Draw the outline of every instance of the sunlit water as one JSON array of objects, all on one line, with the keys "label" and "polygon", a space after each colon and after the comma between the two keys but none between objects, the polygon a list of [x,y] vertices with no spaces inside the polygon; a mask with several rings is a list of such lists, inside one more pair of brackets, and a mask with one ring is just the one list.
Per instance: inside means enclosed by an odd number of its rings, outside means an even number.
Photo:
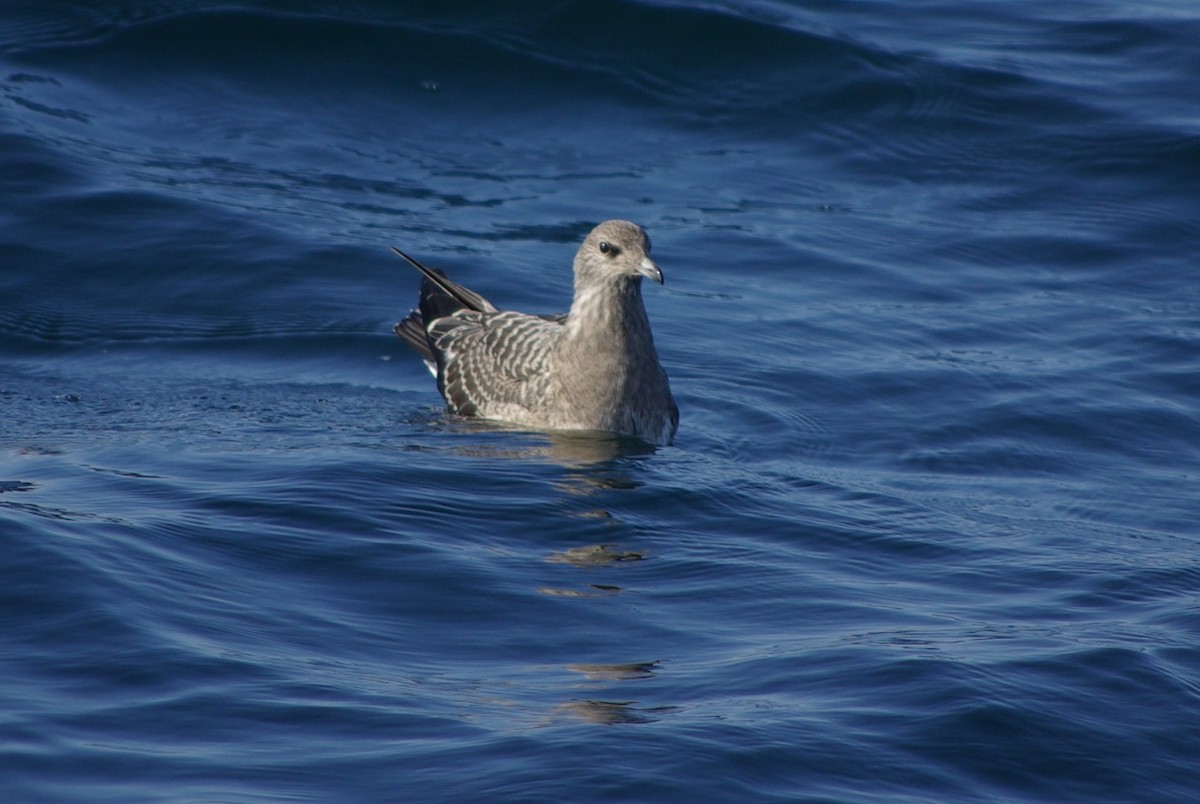
[{"label": "sunlit water", "polygon": [[[176,3],[0,5],[0,667],[0,790],[6,800],[1061,801],[1189,801],[1200,787],[1200,362],[1200,119],[1195,115],[1200,17],[1178,4],[794,4],[780,2],[492,4],[455,12],[436,4],[241,4],[216,11]],[[543,313],[566,309],[574,248],[597,220],[631,217],[648,227],[667,285],[644,288],[657,343],[682,412],[676,444],[660,449],[624,439],[531,433],[453,419],[421,363],[389,331],[415,301],[418,276],[387,250],[394,243],[508,307]]]}]

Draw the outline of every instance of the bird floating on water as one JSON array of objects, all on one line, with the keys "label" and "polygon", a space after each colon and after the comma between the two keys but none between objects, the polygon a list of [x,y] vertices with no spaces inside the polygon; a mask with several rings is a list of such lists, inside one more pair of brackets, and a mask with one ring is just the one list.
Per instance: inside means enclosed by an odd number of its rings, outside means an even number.
[{"label": "bird floating on water", "polygon": [[486,299],[393,247],[394,251],[423,274],[418,306],[393,331],[423,358],[451,410],[461,415],[497,420],[536,429],[602,431],[636,437],[657,444],[670,444],[678,426],[678,411],[657,353],[641,294],[641,279],[648,278],[663,284],[663,273],[649,255],[651,242],[642,227],[629,221],[612,220],[599,224],[586,237],[574,258],[574,297],[569,313],[541,316],[498,309]]}]

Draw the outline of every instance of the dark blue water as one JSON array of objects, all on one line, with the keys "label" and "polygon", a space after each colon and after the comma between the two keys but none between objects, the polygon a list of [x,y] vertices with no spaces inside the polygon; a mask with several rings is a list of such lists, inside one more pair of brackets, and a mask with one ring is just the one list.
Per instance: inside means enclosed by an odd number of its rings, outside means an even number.
[{"label": "dark blue water", "polygon": [[[1187,801],[1200,787],[1200,12],[1185,3],[694,2],[528,3],[242,3],[171,3],[2,3],[0,8],[0,796],[7,801],[509,800],[514,801]],[[518,432],[456,420],[445,412],[430,376],[389,330],[416,300],[417,276],[387,250],[393,243],[509,307],[544,313],[566,308],[574,247],[596,221],[630,217],[648,228],[668,283],[646,288],[647,305],[683,418],[674,446]]]}]

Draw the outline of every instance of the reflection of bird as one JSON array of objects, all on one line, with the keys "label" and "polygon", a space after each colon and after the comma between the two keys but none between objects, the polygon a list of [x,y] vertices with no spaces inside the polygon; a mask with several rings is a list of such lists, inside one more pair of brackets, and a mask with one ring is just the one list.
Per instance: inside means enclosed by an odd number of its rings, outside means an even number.
[{"label": "reflection of bird", "polygon": [[641,294],[641,279],[646,276],[662,284],[662,272],[649,256],[650,244],[646,233],[633,222],[614,220],[601,223],[585,239],[574,260],[574,299],[569,313],[545,317],[499,310],[483,297],[393,248],[423,274],[419,307],[395,327],[396,334],[424,358],[450,408],[458,414],[500,420],[537,429],[605,431],[633,436],[658,444],[671,443],[679,416],[656,351]]},{"label": "reflection of bird", "polygon": [[595,700],[583,700],[560,704],[556,709],[579,717],[589,722],[606,725],[615,724],[639,724],[656,722],[658,715],[670,713],[678,709],[674,706],[664,706],[644,708],[636,707],[634,701],[620,701],[616,702]]}]

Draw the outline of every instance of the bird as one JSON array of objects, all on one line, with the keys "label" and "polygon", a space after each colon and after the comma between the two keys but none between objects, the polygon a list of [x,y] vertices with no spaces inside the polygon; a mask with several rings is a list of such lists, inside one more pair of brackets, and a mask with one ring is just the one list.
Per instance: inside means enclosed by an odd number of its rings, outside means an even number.
[{"label": "bird", "polygon": [[627,220],[611,220],[598,224],[584,239],[574,259],[574,298],[567,314],[537,315],[499,309],[483,296],[449,279],[442,270],[425,266],[396,247],[391,249],[423,275],[418,306],[393,328],[396,335],[423,358],[450,410],[459,415],[499,421],[536,430],[599,431],[632,437],[657,445],[672,444],[680,416],[657,352],[640,290],[643,278],[664,284],[663,270],[650,258],[650,239],[642,227]]}]

